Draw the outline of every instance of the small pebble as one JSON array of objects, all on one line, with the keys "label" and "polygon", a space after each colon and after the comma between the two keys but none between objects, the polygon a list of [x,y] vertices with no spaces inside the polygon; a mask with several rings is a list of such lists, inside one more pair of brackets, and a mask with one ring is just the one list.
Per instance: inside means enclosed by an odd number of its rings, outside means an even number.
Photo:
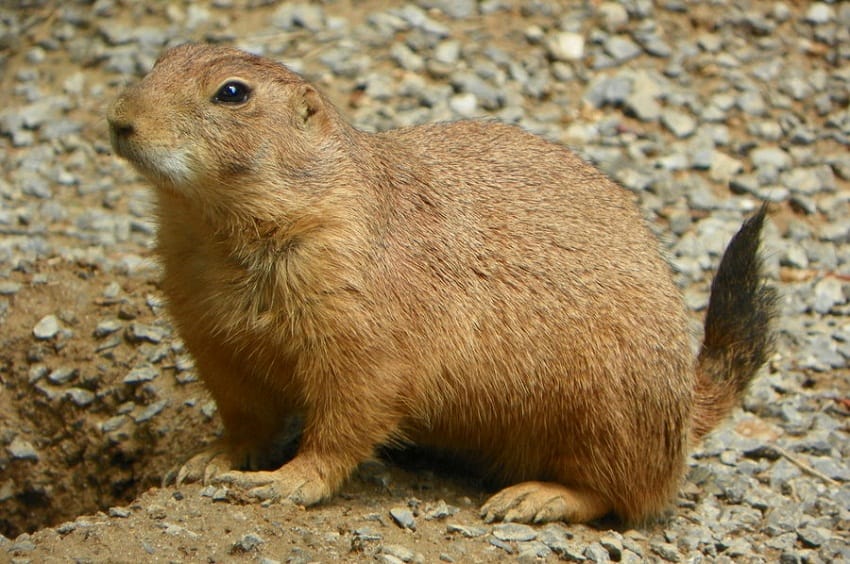
[{"label": "small pebble", "polygon": [[521,542],[533,540],[537,537],[537,531],[532,527],[527,525],[512,523],[504,523],[493,526],[492,533],[496,538],[504,541]]},{"label": "small pebble", "polygon": [[79,407],[85,407],[93,403],[96,397],[94,393],[85,389],[75,387],[68,389],[65,393],[72,403],[73,403]]},{"label": "small pebble", "polygon": [[39,456],[33,445],[29,442],[18,437],[16,437],[6,448],[6,449],[13,459],[37,461],[39,460]]},{"label": "small pebble", "polygon": [[446,530],[450,533],[457,532],[461,534],[465,537],[472,538],[479,537],[487,533],[488,529],[483,527],[472,525],[460,525],[462,524],[449,523]]},{"label": "small pebble", "polygon": [[151,366],[142,366],[134,368],[124,377],[123,382],[126,384],[137,384],[151,381],[159,375],[159,370]]},{"label": "small pebble", "polygon": [[33,329],[33,335],[40,340],[46,340],[51,339],[57,335],[60,330],[60,326],[58,318],[54,315],[50,314],[40,319]]},{"label": "small pebble", "polygon": [[388,545],[382,545],[380,551],[383,554],[391,556],[402,562],[413,562],[416,558],[416,553],[409,548],[399,545],[390,544]]},{"label": "small pebble", "polygon": [[416,530],[416,525],[413,513],[410,509],[402,507],[395,507],[390,510],[390,515],[393,521],[400,527],[404,529]]},{"label": "small pebble", "polygon": [[265,543],[264,539],[255,533],[248,533],[243,536],[231,546],[231,554],[251,552],[257,549],[261,545]]},{"label": "small pebble", "polygon": [[163,411],[168,404],[170,400],[164,399],[153,403],[146,407],[137,415],[133,418],[136,423],[143,423],[148,421]]},{"label": "small pebble", "polygon": [[128,508],[120,507],[110,507],[107,514],[111,517],[122,518],[126,518],[130,516],[132,512]]},{"label": "small pebble", "polygon": [[78,369],[71,367],[62,367],[55,369],[48,374],[47,379],[52,383],[58,385],[62,385],[67,383],[74,379],[78,374]]},{"label": "small pebble", "polygon": [[546,41],[546,47],[549,54],[554,60],[561,61],[576,61],[582,59],[584,55],[585,43],[584,36],[580,34],[571,32],[558,32],[550,36]]},{"label": "small pebble", "polygon": [[681,556],[675,545],[665,542],[650,542],[650,548],[652,551],[663,559],[669,562],[681,562]]}]

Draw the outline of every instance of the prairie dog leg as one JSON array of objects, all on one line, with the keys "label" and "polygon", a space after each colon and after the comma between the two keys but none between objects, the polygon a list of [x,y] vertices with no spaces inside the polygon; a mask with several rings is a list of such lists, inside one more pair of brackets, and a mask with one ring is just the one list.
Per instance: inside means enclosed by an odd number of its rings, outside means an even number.
[{"label": "prairie dog leg", "polygon": [[505,488],[493,496],[482,506],[481,513],[486,522],[501,520],[510,522],[541,523],[553,521],[563,521],[573,523],[582,523],[604,516],[612,510],[611,504],[600,495],[590,490],[575,489],[551,482],[525,482]]},{"label": "prairie dog leg", "polygon": [[[301,505],[310,506],[325,500],[338,490],[358,464],[372,456],[376,447],[386,442],[398,426],[399,416],[388,406],[364,405],[363,398],[369,394],[356,392],[364,387],[352,379],[347,386],[340,384],[326,385],[323,409],[314,409],[306,415],[298,451],[294,458],[276,470],[256,472],[230,471],[213,478],[213,482],[230,484],[248,491],[250,496],[261,499],[288,499]],[[326,376],[318,376],[314,381],[327,383],[334,380]],[[332,393],[328,390],[345,390],[349,393]]]}]

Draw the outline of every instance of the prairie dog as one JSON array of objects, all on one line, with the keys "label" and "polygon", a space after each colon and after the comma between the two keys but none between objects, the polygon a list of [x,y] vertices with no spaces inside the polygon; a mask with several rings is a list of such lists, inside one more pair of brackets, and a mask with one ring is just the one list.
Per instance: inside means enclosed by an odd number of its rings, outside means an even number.
[{"label": "prairie dog", "polygon": [[[688,448],[728,412],[771,351],[775,295],[761,280],[758,246],[765,208],[744,224],[723,257],[712,291],[702,352],[695,358],[690,348],[685,307],[670,272],[629,193],[567,149],[507,125],[467,120],[370,134],[353,128],[315,87],[277,62],[226,47],[191,44],[167,50],[144,79],[121,94],[107,111],[113,148],[154,185],[164,291],[172,317],[220,411],[226,430],[225,444],[189,459],[176,478],[218,480],[251,489],[256,496],[288,498],[308,506],[332,496],[357,465],[382,445],[411,443],[441,449],[478,465],[488,477],[507,485],[481,508],[486,520],[585,522],[612,512],[628,522],[641,522],[668,507],[682,478]],[[296,456],[277,469],[259,471],[293,420],[302,422]]]}]

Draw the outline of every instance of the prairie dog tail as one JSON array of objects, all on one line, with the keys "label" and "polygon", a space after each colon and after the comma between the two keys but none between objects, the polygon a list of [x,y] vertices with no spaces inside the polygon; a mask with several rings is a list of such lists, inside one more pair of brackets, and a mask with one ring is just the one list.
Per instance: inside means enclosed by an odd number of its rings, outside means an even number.
[{"label": "prairie dog tail", "polygon": [[774,348],[774,337],[771,325],[777,314],[777,295],[775,289],[766,286],[762,277],[762,262],[759,252],[760,235],[766,212],[765,205],[754,216],[746,220],[725,251],[713,282],[705,322],[705,334],[697,369],[698,378],[692,427],[692,441],[699,440],[719,423],[737,403],[757,371],[766,362]]}]

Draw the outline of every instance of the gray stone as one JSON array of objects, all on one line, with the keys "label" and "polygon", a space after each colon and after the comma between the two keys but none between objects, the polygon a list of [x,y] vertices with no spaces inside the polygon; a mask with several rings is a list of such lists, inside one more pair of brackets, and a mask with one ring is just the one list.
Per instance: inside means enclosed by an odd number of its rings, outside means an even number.
[{"label": "gray stone", "polygon": [[527,563],[529,564],[539,562],[539,560],[549,558],[552,554],[552,550],[547,547],[544,543],[537,541],[532,541],[519,544],[518,548],[517,563]]},{"label": "gray stone", "polygon": [[806,12],[804,18],[805,21],[812,24],[823,24],[831,22],[835,19],[835,13],[833,8],[829,4],[822,2],[813,2]]},{"label": "gray stone", "polygon": [[386,74],[378,73],[374,73],[364,78],[365,87],[365,91],[368,96],[376,100],[381,100],[385,101],[391,99],[395,94],[394,86],[398,83]]},{"label": "gray stone", "polygon": [[468,538],[473,538],[481,536],[487,533],[488,529],[480,526],[470,525],[465,525],[454,523],[447,524],[448,533],[457,532]]},{"label": "gray stone", "polygon": [[605,28],[610,31],[617,31],[624,27],[629,21],[629,15],[627,10],[620,2],[604,2],[598,6],[597,10],[603,21]]},{"label": "gray stone", "polygon": [[492,536],[487,536],[487,542],[491,545],[504,551],[509,554],[513,554],[515,551],[512,545],[502,540]]},{"label": "gray stone", "polygon": [[493,526],[492,533],[496,538],[501,540],[519,542],[534,540],[537,536],[537,532],[534,528],[527,525],[514,523],[504,523]]},{"label": "gray stone", "polygon": [[28,383],[33,384],[37,382],[49,374],[50,371],[49,368],[43,365],[34,365],[29,368],[28,374]]},{"label": "gray stone", "polygon": [[60,326],[58,318],[54,315],[50,314],[40,319],[33,329],[33,334],[36,339],[43,340],[53,339],[60,331]]},{"label": "gray stone", "polygon": [[818,548],[827,543],[833,536],[831,531],[825,528],[807,525],[797,529],[797,534],[800,541],[806,548]]},{"label": "gray stone", "polygon": [[123,328],[123,324],[118,320],[114,320],[105,320],[98,323],[94,331],[94,336],[98,338],[102,338],[119,331]]},{"label": "gray stone", "polygon": [[611,560],[618,561],[621,559],[623,550],[623,544],[620,534],[611,532],[613,533],[601,537],[599,540],[599,544],[606,550]]},{"label": "gray stone", "polygon": [[723,45],[723,40],[720,35],[712,33],[701,33],[697,39],[697,44],[705,51],[714,53],[720,50]]},{"label": "gray stone", "polygon": [[213,501],[220,502],[228,502],[230,498],[230,494],[229,489],[225,486],[220,487],[214,487],[211,497]]},{"label": "gray stone", "polygon": [[18,460],[39,461],[39,456],[33,445],[29,442],[16,436],[6,448],[7,451],[12,458]]},{"label": "gray stone", "polygon": [[423,58],[412,50],[405,44],[397,42],[393,44],[390,50],[390,55],[395,62],[402,68],[408,71],[415,72],[421,72],[425,67],[425,62]]},{"label": "gray stone", "polygon": [[301,28],[314,32],[322,30],[325,26],[325,20],[323,8],[319,5],[302,3],[285,3],[271,16],[271,23],[275,26],[286,31],[291,31]]},{"label": "gray stone", "polygon": [[762,147],[754,150],[750,153],[750,158],[754,166],[758,168],[769,167],[779,170],[785,170],[790,168],[792,164],[791,156],[783,149],[776,147]]},{"label": "gray stone", "polygon": [[133,418],[137,424],[145,423],[163,411],[170,401],[167,398],[153,403],[144,408],[144,409]]},{"label": "gray stone", "polygon": [[212,498],[216,491],[216,487],[211,485],[207,485],[200,490],[199,495],[202,497],[207,497]]},{"label": "gray stone", "polygon": [[419,7],[413,4],[407,4],[399,10],[393,12],[408,22],[412,27],[420,29],[428,34],[432,34],[438,37],[445,37],[449,35],[448,28],[442,24],[429,17],[427,13]]},{"label": "gray stone", "polygon": [[231,553],[250,552],[256,550],[261,545],[265,543],[265,539],[254,533],[249,533],[244,535],[231,546]]},{"label": "gray stone", "polygon": [[52,383],[58,385],[62,385],[67,383],[74,379],[78,374],[78,369],[71,367],[60,367],[53,370],[48,374],[47,379]]},{"label": "gray stone", "polygon": [[424,0],[421,5],[426,8],[435,8],[452,18],[457,19],[464,19],[476,15],[478,6],[476,0]]},{"label": "gray stone", "polygon": [[655,57],[664,58],[670,57],[673,52],[673,48],[660,36],[656,32],[641,33],[635,33],[634,36],[638,42],[648,54]]},{"label": "gray stone", "polygon": [[671,562],[677,562],[681,561],[681,556],[677,547],[673,544],[665,542],[653,541],[650,544],[650,550],[665,560]]},{"label": "gray stone", "polygon": [[818,234],[819,238],[824,241],[828,241],[832,243],[842,245],[850,242],[850,220],[844,219],[821,225]]},{"label": "gray stone", "polygon": [[127,332],[127,339],[132,343],[147,342],[157,344],[163,341],[169,334],[168,330],[160,327],[134,322],[129,325]]},{"label": "gray stone", "polygon": [[606,53],[608,54],[619,63],[621,63],[635,58],[642,54],[642,50],[640,46],[626,36],[618,35],[613,35],[606,40],[603,47]]},{"label": "gray stone", "polygon": [[111,517],[120,518],[125,518],[130,517],[131,513],[130,509],[122,507],[110,507],[107,514]]},{"label": "gray stone", "polygon": [[[809,339],[808,344],[808,352],[813,356],[815,361],[810,364],[810,368],[823,371],[833,368],[843,368],[846,364],[846,360],[843,355],[839,353],[836,342],[829,335],[823,334],[816,334]],[[802,422],[798,427],[803,424]]]},{"label": "gray stone", "polygon": [[11,296],[17,294],[21,288],[21,284],[16,282],[3,280],[4,281],[0,281],[0,296]]},{"label": "gray stone", "polygon": [[504,106],[505,102],[504,92],[496,88],[491,84],[476,74],[471,72],[461,71],[452,75],[451,79],[452,83],[459,91],[473,94],[482,107],[489,110],[497,110]]},{"label": "gray stone", "polygon": [[39,174],[28,172],[19,173],[17,180],[23,194],[44,200],[48,200],[53,197],[53,190],[50,189],[50,185],[47,180]]},{"label": "gray stone", "polygon": [[126,423],[128,419],[125,415],[118,415],[108,419],[100,424],[100,430],[105,433],[110,433],[116,430]]},{"label": "gray stone", "polygon": [[660,119],[662,124],[678,138],[683,138],[688,137],[695,132],[697,125],[696,120],[689,114],[681,111],[670,109],[664,109],[661,113]]},{"label": "gray stone", "polygon": [[654,97],[641,92],[636,92],[627,98],[626,107],[629,112],[637,118],[645,122],[653,122],[658,120],[661,115],[661,106]]},{"label": "gray stone", "polygon": [[832,277],[825,277],[816,283],[814,290],[814,309],[817,313],[824,314],[829,313],[832,308],[837,305],[844,304],[846,300],[843,289],[844,285],[839,279]]},{"label": "gray stone", "polygon": [[404,529],[416,530],[416,524],[413,513],[409,508],[403,507],[393,507],[389,512],[392,519],[397,525]]},{"label": "gray stone", "polygon": [[123,381],[126,384],[137,384],[151,381],[159,375],[159,370],[151,366],[141,366],[132,369],[124,378]]},{"label": "gray stone", "polygon": [[402,562],[412,562],[416,559],[417,555],[414,551],[407,547],[401,545],[389,544],[381,545],[380,553],[392,556]]},{"label": "gray stone", "polygon": [[453,65],[457,63],[459,59],[461,50],[461,43],[456,40],[447,40],[439,43],[434,51],[434,59],[441,63],[449,65]]},{"label": "gray stone", "polygon": [[747,90],[740,95],[737,99],[737,105],[741,110],[749,115],[756,116],[763,116],[768,108],[761,94],[756,90]]},{"label": "gray stone", "polygon": [[711,151],[711,155],[709,169],[709,176],[712,180],[723,184],[727,184],[735,178],[739,173],[743,171],[744,167],[743,163],[739,160],[718,151]]},{"label": "gray stone", "polygon": [[649,73],[639,72],[634,75],[631,85],[631,91],[627,96],[624,102],[626,110],[631,114],[642,121],[648,122],[652,122],[656,121],[660,118],[662,109],[658,101],[658,97],[663,93],[659,84],[660,77],[653,76]]},{"label": "gray stone", "polygon": [[769,536],[777,536],[797,530],[801,517],[798,506],[791,502],[775,507],[768,511],[763,529]]},{"label": "gray stone", "polygon": [[474,93],[464,92],[451,97],[449,101],[449,107],[455,112],[461,116],[467,118],[471,118],[478,114],[478,100]]},{"label": "gray stone", "polygon": [[[17,552],[31,552],[35,550],[36,546],[34,542],[27,536],[29,535],[22,534],[6,549],[9,553],[13,554]],[[32,562],[29,560],[23,560],[23,562]],[[17,560],[11,560],[11,562],[15,562],[17,564]]]},{"label": "gray stone", "polygon": [[813,95],[814,91],[810,83],[805,76],[793,75],[782,75],[779,81],[779,91],[791,97],[795,100],[800,101],[808,99]]},{"label": "gray stone", "polygon": [[825,190],[831,191],[835,189],[835,182],[831,167],[825,166],[813,167],[795,168],[785,173],[781,176],[782,183],[794,193],[809,195],[813,195]]},{"label": "gray stone", "polygon": [[809,461],[812,467],[819,472],[835,480],[843,482],[850,482],[850,469],[846,464],[831,458],[823,457],[811,457]]},{"label": "gray stone", "polygon": [[786,242],[786,246],[783,250],[783,255],[781,261],[783,265],[799,269],[805,269],[809,267],[808,257],[805,250],[798,244],[791,242]]},{"label": "gray stone", "polygon": [[624,104],[627,99],[632,93],[632,80],[625,76],[616,76],[609,78],[605,78],[596,81],[591,84],[584,96],[586,100],[596,107],[601,107],[608,104],[617,106]]},{"label": "gray stone", "polygon": [[553,551],[560,556],[565,557],[569,554],[575,554],[582,558],[579,552],[573,552],[579,549],[574,549],[569,541],[572,537],[571,533],[561,525],[551,524],[537,531],[537,540],[541,541]]},{"label": "gray stone", "polygon": [[458,513],[460,509],[455,506],[449,505],[443,500],[439,500],[435,506],[427,509],[424,515],[426,520],[437,520],[452,516]]},{"label": "gray stone", "polygon": [[644,558],[636,553],[629,550],[624,550],[621,557],[619,561],[622,564],[639,564],[645,562]]},{"label": "gray stone", "polygon": [[552,59],[559,61],[575,61],[583,58],[585,49],[585,40],[583,35],[573,32],[564,31],[551,34],[546,40],[545,44],[547,51]]},{"label": "gray stone", "polygon": [[601,564],[611,562],[610,556],[608,552],[600,543],[594,542],[586,547],[583,552],[583,556],[589,561]]}]

